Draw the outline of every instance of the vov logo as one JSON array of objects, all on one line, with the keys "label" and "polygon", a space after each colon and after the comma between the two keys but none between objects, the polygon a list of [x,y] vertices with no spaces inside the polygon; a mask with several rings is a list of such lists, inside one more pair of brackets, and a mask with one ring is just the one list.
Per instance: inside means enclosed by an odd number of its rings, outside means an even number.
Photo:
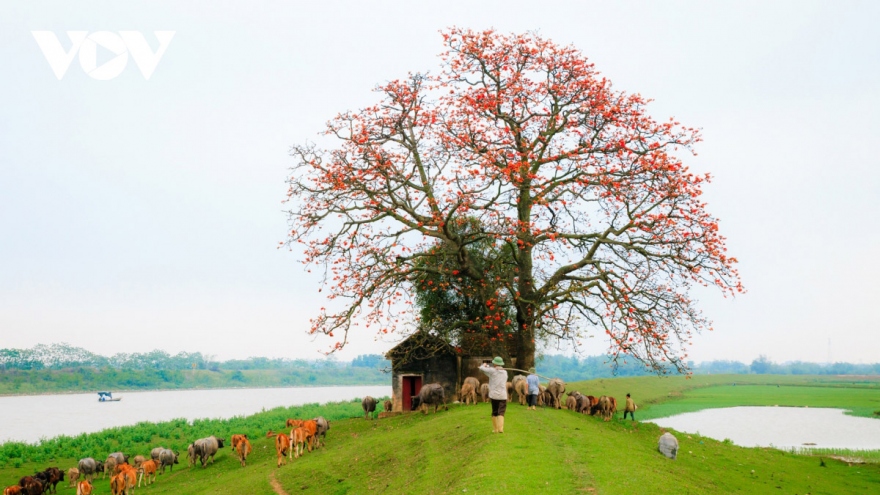
[{"label": "vov logo", "polygon": [[[59,80],[63,78],[72,62],[74,57],[78,55],[80,66],[90,77],[100,80],[110,80],[121,74],[126,67],[130,53],[145,79],[149,80],[176,31],[157,31],[153,33],[160,45],[154,53],[143,34],[137,31],[120,31],[116,33],[105,31],[98,31],[90,34],[86,31],[66,31],[71,44],[66,51],[53,31],[31,31],[54,73]],[[107,50],[115,56],[98,67],[97,63],[99,46]]]}]

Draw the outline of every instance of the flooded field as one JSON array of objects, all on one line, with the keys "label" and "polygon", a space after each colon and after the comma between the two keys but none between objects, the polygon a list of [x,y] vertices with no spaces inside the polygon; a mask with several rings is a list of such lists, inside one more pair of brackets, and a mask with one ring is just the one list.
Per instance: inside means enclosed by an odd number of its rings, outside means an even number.
[{"label": "flooded field", "polygon": [[96,393],[0,397],[0,444],[11,440],[31,442],[64,434],[74,436],[82,433],[95,432],[111,427],[129,425],[144,421],[155,422],[173,419],[222,418],[252,414],[277,407],[348,400],[367,395],[378,397],[391,395],[391,386],[341,386],[337,387],[310,387],[161,391],[114,393],[114,397],[122,397],[122,401],[100,403]]},{"label": "flooded field", "polygon": [[719,440],[729,439],[737,445],[748,447],[798,448],[803,447],[861,449],[880,449],[880,420],[846,415],[844,410],[824,408],[776,407],[733,407],[705,410],[649,420],[657,425],[689,433],[696,433]]}]

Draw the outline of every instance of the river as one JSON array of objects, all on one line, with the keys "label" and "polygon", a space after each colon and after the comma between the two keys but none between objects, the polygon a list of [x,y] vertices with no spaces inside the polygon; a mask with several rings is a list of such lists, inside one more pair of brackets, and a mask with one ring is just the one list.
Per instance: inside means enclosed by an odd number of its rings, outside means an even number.
[{"label": "river", "polygon": [[337,386],[333,387],[308,387],[155,391],[114,393],[114,397],[122,397],[122,401],[99,403],[95,393],[0,397],[0,443],[11,441],[37,442],[41,439],[62,435],[75,436],[82,433],[96,432],[111,427],[131,425],[143,421],[156,422],[174,419],[225,418],[252,414],[277,407],[348,400],[369,395],[376,397],[391,396],[391,386]]},{"label": "river", "polygon": [[846,415],[844,410],[823,408],[776,407],[731,407],[705,410],[649,420],[661,426],[689,433],[696,433],[718,440],[730,439],[736,445],[747,447],[799,448],[804,447],[873,450],[880,449],[880,420]]}]

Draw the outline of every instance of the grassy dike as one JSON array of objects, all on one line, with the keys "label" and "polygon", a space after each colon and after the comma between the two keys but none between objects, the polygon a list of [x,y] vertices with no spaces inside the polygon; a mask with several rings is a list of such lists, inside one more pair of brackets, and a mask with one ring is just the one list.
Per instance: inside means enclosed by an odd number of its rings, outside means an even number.
[{"label": "grassy dike", "polygon": [[[793,455],[772,449],[742,448],[696,435],[677,434],[682,448],[676,462],[664,458],[655,450],[660,428],[652,424],[616,420],[610,423],[564,410],[527,411],[514,402],[509,406],[504,435],[492,435],[488,404],[452,407],[435,415],[403,415],[376,421],[353,418],[359,406],[352,402],[318,408],[277,410],[206,426],[224,436],[242,430],[251,433],[255,448],[246,468],[241,468],[227,447],[218,455],[216,463],[205,468],[180,466],[150,487],[137,489],[136,493],[176,494],[369,493],[752,493],[875,493],[880,485],[880,465],[851,465],[826,458],[822,467],[819,458]],[[598,380],[569,384],[569,388],[593,395],[607,393],[622,399],[629,391],[641,406],[637,414],[644,420],[658,410],[674,406],[690,410],[701,405],[737,405],[733,393],[714,394],[729,387],[748,392],[744,396],[815,401],[812,406],[831,397],[837,407],[867,407],[880,396],[877,381],[829,377],[739,376],[708,376],[689,379],[648,377]],[[334,417],[326,447],[276,469],[274,446],[259,434],[265,428],[282,429],[284,416],[311,416],[317,411]],[[50,465],[73,467],[75,458],[58,458],[48,462],[26,462],[17,468],[8,465],[0,470],[0,485],[14,484],[20,476]],[[128,445],[134,455],[163,442],[161,427],[151,439]],[[125,436],[133,433],[123,427],[93,435]],[[98,480],[95,494],[109,493],[109,482]],[[771,389],[766,395],[751,393]],[[188,431],[173,436],[189,437]]]}]

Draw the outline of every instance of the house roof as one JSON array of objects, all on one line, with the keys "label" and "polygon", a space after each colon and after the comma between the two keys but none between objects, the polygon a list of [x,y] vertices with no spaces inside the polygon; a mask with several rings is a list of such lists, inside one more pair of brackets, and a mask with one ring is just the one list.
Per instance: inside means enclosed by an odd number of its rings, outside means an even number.
[{"label": "house roof", "polygon": [[436,356],[443,355],[447,355],[456,356],[456,349],[443,339],[425,332],[417,332],[412,335],[387,352],[385,356],[388,360],[402,359],[406,361],[425,359]]}]

